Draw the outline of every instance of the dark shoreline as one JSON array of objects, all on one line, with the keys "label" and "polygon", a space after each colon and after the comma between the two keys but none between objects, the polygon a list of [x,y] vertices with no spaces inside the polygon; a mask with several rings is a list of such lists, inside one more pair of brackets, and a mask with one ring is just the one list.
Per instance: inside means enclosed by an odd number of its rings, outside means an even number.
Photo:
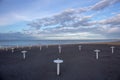
[{"label": "dark shoreline", "polygon": [[[119,43],[120,46],[120,40],[118,39],[82,39],[84,40],[80,39],[82,40],[0,40],[0,45],[1,43],[0,48],[6,48],[7,47],[8,48],[20,46],[18,47],[27,47],[32,46],[47,45],[56,45],[60,44],[61,45],[76,44],[92,44],[97,43],[95,44],[104,43]],[[24,43],[26,44],[23,44]]]},{"label": "dark shoreline", "polygon": [[[95,44],[73,44],[61,45],[62,47],[62,53],[59,53],[58,50],[58,45],[50,45],[49,44],[48,49],[46,45],[42,46],[42,48],[41,52],[38,46],[34,46],[30,49],[27,47],[19,48],[15,48],[15,52],[13,53],[12,53],[10,48],[9,47],[8,51],[2,50],[0,50],[0,80],[120,80],[120,45],[112,44],[108,43],[104,44],[98,43],[100,44],[93,43]],[[56,75],[56,64],[54,63],[53,62],[54,59],[58,59],[57,58],[63,59],[65,63],[61,64],[61,75],[59,76]],[[96,49],[100,49],[101,51],[99,55],[99,59],[97,60],[96,60],[95,56],[95,52],[94,51],[92,51]],[[26,59],[24,60],[21,52],[22,50],[26,50],[28,51],[26,54]],[[113,45],[115,46],[115,52],[113,55],[111,52],[110,46],[114,46]],[[82,46],[82,50],[80,52],[78,49],[78,45],[80,45]]]}]

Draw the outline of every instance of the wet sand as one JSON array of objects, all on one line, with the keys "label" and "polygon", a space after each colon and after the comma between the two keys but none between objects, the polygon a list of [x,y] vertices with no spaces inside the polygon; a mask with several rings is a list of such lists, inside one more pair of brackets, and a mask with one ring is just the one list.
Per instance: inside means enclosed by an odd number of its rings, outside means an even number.
[{"label": "wet sand", "polygon": [[[8,51],[2,50],[0,50],[0,80],[120,80],[120,45],[110,44],[73,44],[69,45],[61,45],[62,49],[62,51],[60,54],[58,51],[58,45],[52,45],[48,46],[48,49],[46,46],[42,46],[42,48],[40,52],[40,48],[36,46],[33,46],[30,50],[28,47],[20,48],[16,48],[14,52],[12,53],[10,48]],[[60,65],[61,69],[61,71],[60,76],[57,76],[56,73],[56,65],[57,64],[53,63],[53,60],[57,59],[57,57],[65,61]],[[101,52],[99,54],[99,58],[97,61],[96,56],[94,50],[97,49],[101,50]],[[28,51],[26,54],[26,59],[23,59],[22,53],[21,52],[22,50],[26,50]],[[110,46],[115,46],[114,52],[112,55]],[[78,46],[79,45],[83,46],[82,47],[81,51],[79,51]]]}]

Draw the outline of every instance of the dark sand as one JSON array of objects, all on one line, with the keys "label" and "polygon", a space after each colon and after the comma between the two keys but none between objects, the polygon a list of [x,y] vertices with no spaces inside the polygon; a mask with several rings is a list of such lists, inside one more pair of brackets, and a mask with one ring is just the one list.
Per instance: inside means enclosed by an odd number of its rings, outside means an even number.
[{"label": "dark sand", "polygon": [[[10,49],[8,51],[2,50],[0,50],[0,80],[120,80],[120,45],[113,45],[117,48],[115,48],[115,51],[112,55],[111,51],[110,44],[80,44],[82,45],[82,49],[80,52],[78,49],[78,44],[74,44],[76,45],[62,45],[62,53],[58,53],[58,46],[56,45],[52,46],[52,45],[47,48],[46,46],[43,46],[41,51],[40,52],[39,47],[32,47],[30,51],[28,47],[21,49],[22,48],[15,49],[15,51],[13,54]],[[63,59],[64,61],[65,62],[61,64],[61,72],[60,76],[57,76],[56,73],[56,64],[54,63],[53,62],[54,59],[58,59],[57,58]],[[100,49],[101,51],[99,54],[99,59],[97,60],[96,61],[94,49]],[[29,51],[26,54],[26,58],[24,61],[22,55],[21,50],[25,50]]]}]

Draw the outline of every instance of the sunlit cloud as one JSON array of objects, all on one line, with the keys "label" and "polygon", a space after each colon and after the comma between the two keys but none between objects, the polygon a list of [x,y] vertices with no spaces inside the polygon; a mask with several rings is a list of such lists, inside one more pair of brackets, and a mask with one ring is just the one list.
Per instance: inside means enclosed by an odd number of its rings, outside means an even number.
[{"label": "sunlit cloud", "polygon": [[120,0],[101,0],[101,1],[92,6],[91,7],[92,10],[101,10],[105,8],[118,2],[120,2]]},{"label": "sunlit cloud", "polygon": [[[26,29],[21,28],[22,30],[19,35],[22,34],[26,34],[26,35],[31,37],[31,36],[35,39],[88,39],[105,38],[103,39],[110,38],[119,38],[120,36],[117,34],[120,34],[120,16],[119,11],[117,6],[116,8],[116,4],[120,3],[120,0],[111,0],[113,1],[107,0],[101,0],[97,2],[94,4],[87,6],[89,5],[82,7],[76,7],[76,5],[73,6],[71,1],[69,5],[68,3],[66,8],[63,4],[64,1],[56,1],[52,2],[51,0],[44,0],[46,1],[41,0],[37,0],[34,2],[28,2],[28,4],[26,4],[24,3],[22,9],[17,1],[15,1],[17,5],[18,8],[15,8],[14,4],[12,7],[13,8],[9,10],[8,11],[6,7],[4,11],[3,11],[5,14],[0,13],[0,27],[3,26],[1,27],[12,25],[14,26],[15,23],[20,22],[26,22],[26,27],[29,27]],[[13,35],[17,33],[16,31],[13,31],[11,35]],[[10,2],[9,5],[13,4],[14,1],[12,2]],[[108,9],[110,13],[109,14],[105,11],[108,11]],[[4,34],[1,34],[0,36],[2,36],[2,38]],[[61,2],[61,4],[57,4],[60,2]],[[117,11],[113,10],[116,9]],[[13,37],[14,39],[14,36],[10,36]],[[22,3],[22,1],[19,2]],[[81,0],[80,3],[82,3]],[[91,2],[89,1],[88,1],[89,3]],[[38,5],[42,4],[41,5],[41,6]],[[55,7],[56,4],[56,9]],[[99,13],[97,12],[100,11]]]},{"label": "sunlit cloud", "polygon": [[119,25],[120,25],[120,14],[118,14],[114,16],[104,20],[100,21],[101,24],[107,24],[105,25],[110,24],[111,26],[114,25],[112,26]]}]

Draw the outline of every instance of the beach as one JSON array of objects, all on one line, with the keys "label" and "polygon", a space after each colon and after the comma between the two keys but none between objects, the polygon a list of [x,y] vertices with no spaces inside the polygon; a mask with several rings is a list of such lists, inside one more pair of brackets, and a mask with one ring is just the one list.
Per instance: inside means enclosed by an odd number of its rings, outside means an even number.
[{"label": "beach", "polygon": [[[61,47],[61,53],[59,53],[58,46],[59,45],[50,45],[46,46],[46,45],[41,46],[41,50],[40,51],[40,46],[24,47],[15,48],[13,54],[10,48],[8,50],[2,49],[0,51],[0,80],[120,80],[120,46],[118,43],[120,42],[115,42],[117,43],[104,43],[78,44],[68,44],[60,45]],[[63,63],[60,64],[60,74],[61,75],[57,76],[56,71],[56,67],[57,65],[52,61],[58,58],[63,60]],[[96,55],[94,51],[94,50],[98,49],[100,50],[98,59],[96,59]],[[25,59],[23,59],[23,55],[21,52],[22,50],[26,50],[27,51]],[[111,46],[114,46],[114,53],[111,52]],[[81,49],[80,51],[78,47],[80,45],[81,45]]]}]

